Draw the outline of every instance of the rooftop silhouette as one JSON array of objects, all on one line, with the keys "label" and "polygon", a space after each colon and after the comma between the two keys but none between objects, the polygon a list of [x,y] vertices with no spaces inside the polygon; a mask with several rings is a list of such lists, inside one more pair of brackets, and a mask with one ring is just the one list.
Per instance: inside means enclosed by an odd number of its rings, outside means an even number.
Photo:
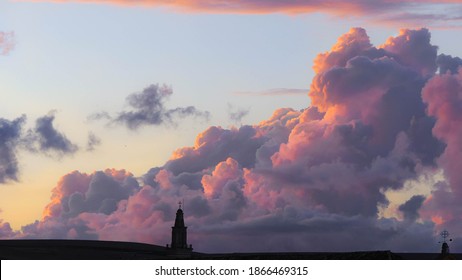
[{"label": "rooftop silhouette", "polygon": [[160,246],[149,244],[130,242],[83,240],[0,240],[0,259],[43,259],[47,260],[60,259],[76,260],[85,259],[95,260],[102,259],[205,259],[253,260],[255,259],[282,260],[376,260],[401,259],[428,260],[442,259],[443,260],[462,259],[462,254],[450,254],[448,242],[453,240],[449,238],[449,232],[445,230],[440,234],[442,238],[441,253],[397,253],[386,250],[382,251],[329,252],[276,252],[268,253],[264,252],[244,253],[220,253],[210,254],[194,252],[191,244],[187,245],[187,228],[184,221],[184,212],[180,201],[172,229],[171,244]]},{"label": "rooftop silhouette", "polygon": [[179,202],[179,207],[176,213],[175,222],[172,228],[171,241],[170,248],[167,244],[167,248],[170,249],[171,254],[180,256],[181,255],[186,257],[190,256],[193,249],[191,243],[188,247],[187,240],[187,228],[184,222],[184,215],[181,202]]}]

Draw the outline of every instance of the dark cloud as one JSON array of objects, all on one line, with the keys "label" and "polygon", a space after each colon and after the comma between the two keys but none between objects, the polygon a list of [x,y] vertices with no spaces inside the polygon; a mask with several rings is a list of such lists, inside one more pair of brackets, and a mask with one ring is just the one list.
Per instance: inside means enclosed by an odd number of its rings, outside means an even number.
[{"label": "dark cloud", "polygon": [[36,221],[21,228],[21,233],[19,236],[20,238],[29,239],[43,239],[44,235],[48,239],[68,239],[91,240],[97,239],[98,235],[91,230],[82,220],[78,220],[76,219],[65,222],[61,220],[46,219],[40,222]]},{"label": "dark cloud", "polygon": [[165,85],[161,86],[154,84],[145,88],[142,92],[129,95],[126,100],[131,110],[119,112],[116,116],[112,117],[109,113],[105,112],[98,113],[90,116],[90,119],[106,119],[110,120],[110,123],[116,123],[125,125],[130,129],[134,130],[146,125],[152,125],[156,126],[165,124],[168,125],[176,125],[176,120],[187,117],[193,117],[208,120],[209,116],[209,112],[205,111],[201,111],[192,106],[169,109],[165,107],[165,102],[172,93],[172,89]]},{"label": "dark cloud", "polygon": [[62,203],[67,203],[67,205],[63,205],[64,209],[67,210],[66,215],[75,216],[83,212],[100,213],[109,214],[113,212],[117,209],[117,203],[123,199],[127,199],[130,194],[138,187],[137,184],[133,185],[124,186],[122,182],[116,180],[109,174],[99,171],[91,175],[91,179],[87,191],[84,193],[77,192],[72,194],[68,197],[68,200],[63,198]]},{"label": "dark cloud", "polygon": [[425,199],[425,197],[421,195],[414,195],[407,201],[404,204],[400,205],[398,209],[403,213],[405,219],[410,221],[414,221],[419,218],[419,214],[418,211],[422,205]]},{"label": "dark cloud", "polygon": [[191,215],[198,218],[206,216],[210,214],[211,214],[212,209],[209,205],[207,200],[201,196],[200,197],[199,195],[189,200],[187,205],[184,205],[183,209],[186,211],[191,211],[190,214]]},{"label": "dark cloud", "polygon": [[[11,121],[0,117],[0,185],[10,180],[17,181],[19,173],[19,165],[16,154],[18,150],[26,150],[35,153],[42,153],[48,156],[57,156],[59,157],[70,154],[74,154],[79,149],[77,145],[72,143],[64,134],[56,130],[53,124],[55,117],[53,113],[36,119],[34,128],[27,131],[27,133],[23,133],[23,127],[26,122],[26,116],[24,115]],[[99,140],[94,135],[90,134],[88,145],[93,148],[97,145]]]},{"label": "dark cloud", "polygon": [[425,77],[433,75],[437,68],[436,62],[437,52],[437,46],[431,45],[430,41],[431,35],[428,29],[423,28],[419,30],[401,30],[399,36],[389,38],[384,48],[387,52],[391,53],[398,62],[420,72]]},{"label": "dark cloud", "polygon": [[459,70],[460,69],[458,68],[462,66],[462,59],[458,57],[453,57],[449,55],[441,54],[437,56],[437,63],[439,70],[439,74],[444,74],[448,72],[452,74],[456,74]]},{"label": "dark cloud", "polygon": [[[434,252],[436,241],[432,233],[433,228],[432,224],[420,224],[404,225],[394,219],[381,219],[365,218],[357,216],[348,217],[339,215],[329,215],[313,212],[305,216],[291,216],[285,211],[280,213],[263,216],[253,219],[224,224],[202,225],[200,235],[195,234],[192,242],[198,243],[202,240],[209,240],[204,246],[204,251],[215,252],[217,247],[226,252],[234,252],[238,247],[240,252],[285,252],[309,251],[314,252],[327,252],[389,250],[396,252]],[[231,237],[236,235],[240,238]]]},{"label": "dark cloud", "polygon": [[10,180],[14,181],[18,180],[18,163],[16,154],[17,148],[19,144],[22,131],[22,127],[25,122],[26,118],[23,114],[23,116],[12,121],[6,119],[0,118],[0,183],[4,183]]},{"label": "dark cloud", "polygon": [[30,151],[35,152],[42,152],[46,154],[55,154],[59,156],[69,154],[73,154],[79,150],[78,146],[70,141],[63,133],[56,130],[53,124],[55,117],[54,112],[47,115],[39,118],[36,121],[34,129],[28,131],[28,133],[25,139],[26,146]]},{"label": "dark cloud", "polygon": [[435,124],[435,119],[430,117],[417,118],[413,117],[411,120],[411,124],[407,132],[411,145],[410,147],[411,151],[417,155],[425,165],[430,165],[437,166],[437,160],[439,156],[443,153],[446,147],[445,143],[439,140],[433,135],[432,131]]}]

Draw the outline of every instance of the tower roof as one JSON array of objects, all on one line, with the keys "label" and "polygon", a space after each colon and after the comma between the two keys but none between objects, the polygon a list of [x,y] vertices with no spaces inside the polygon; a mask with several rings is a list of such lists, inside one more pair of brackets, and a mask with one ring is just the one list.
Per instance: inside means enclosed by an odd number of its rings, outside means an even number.
[{"label": "tower roof", "polygon": [[172,228],[172,238],[171,249],[176,250],[176,254],[179,252],[183,254],[188,251],[188,255],[192,250],[192,246],[187,244],[187,227],[185,226],[184,219],[184,214],[182,208],[182,204],[183,203],[179,202],[179,207],[176,213],[175,223],[173,227]]},{"label": "tower roof", "polygon": [[176,213],[176,215],[174,227],[185,227],[184,220],[184,214],[182,209],[180,208],[179,208]]}]

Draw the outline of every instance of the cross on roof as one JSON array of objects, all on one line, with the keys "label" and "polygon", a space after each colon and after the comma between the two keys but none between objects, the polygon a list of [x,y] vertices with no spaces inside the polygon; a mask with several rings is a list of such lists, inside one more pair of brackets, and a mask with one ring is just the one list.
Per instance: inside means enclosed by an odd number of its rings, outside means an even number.
[{"label": "cross on roof", "polygon": [[446,242],[446,238],[450,237],[449,236],[449,232],[447,230],[443,230],[440,235],[441,235],[442,239],[443,237],[443,242]]}]

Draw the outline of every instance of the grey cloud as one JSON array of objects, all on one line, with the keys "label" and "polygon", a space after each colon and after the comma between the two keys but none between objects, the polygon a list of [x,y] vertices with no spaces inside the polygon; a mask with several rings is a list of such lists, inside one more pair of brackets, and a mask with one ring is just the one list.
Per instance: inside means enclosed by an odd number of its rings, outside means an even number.
[{"label": "grey cloud", "polygon": [[400,205],[398,209],[403,213],[405,219],[411,221],[415,221],[419,216],[418,211],[422,205],[425,199],[425,197],[421,195],[414,195],[407,201],[404,204]]},{"label": "grey cloud", "polygon": [[8,222],[4,223],[3,220],[0,219],[0,238],[2,239],[6,239],[13,238],[19,233],[12,229],[10,224]]},{"label": "grey cloud", "polygon": [[18,180],[18,163],[16,155],[16,151],[19,144],[22,131],[22,127],[25,122],[26,118],[23,114],[23,116],[12,121],[6,119],[0,118],[0,183],[4,183],[10,180],[14,181]]},{"label": "grey cloud", "polygon": [[182,118],[190,116],[197,118],[201,118],[205,120],[209,120],[211,114],[207,111],[201,111],[197,109],[193,106],[189,106],[187,107],[181,107],[173,109],[167,110],[165,114],[165,115],[170,122],[174,122],[175,117],[176,118]]},{"label": "grey cloud", "polygon": [[[70,141],[64,134],[56,129],[53,124],[55,117],[53,113],[47,115],[39,118],[35,121],[35,127],[24,133],[23,128],[26,122],[26,116],[24,115],[11,121],[0,117],[0,185],[10,180],[17,181],[19,173],[19,166],[16,154],[18,150],[22,149],[35,153],[42,153],[48,156],[61,156],[73,154],[79,150],[78,146]],[[90,133],[88,141],[88,148],[94,148],[98,143],[98,138]]]},{"label": "grey cloud", "polygon": [[423,28],[418,30],[402,30],[400,35],[391,39],[390,43],[385,46],[385,50],[393,55],[396,60],[403,65],[408,66],[418,71],[425,77],[433,75],[437,69],[436,60],[438,47],[430,44],[431,35],[428,29]]},{"label": "grey cloud", "polygon": [[258,137],[256,129],[251,126],[243,126],[238,129],[233,129],[229,130],[218,127],[211,127],[202,133],[201,138],[196,140],[204,144],[196,148],[192,147],[184,148],[185,150],[196,151],[180,158],[171,160],[165,164],[165,168],[170,171],[175,175],[185,172],[194,173],[214,166],[220,162],[225,160],[229,157],[233,157],[242,167],[253,167],[256,160],[256,151],[267,140],[263,137]]},{"label": "grey cloud", "polygon": [[243,193],[242,186],[244,182],[240,180],[234,180],[226,183],[223,189],[223,193],[220,199],[223,204],[223,209],[221,214],[218,219],[220,221],[233,220],[237,220],[242,211],[245,211],[245,207],[247,203],[247,199]]},{"label": "grey cloud", "polygon": [[[203,170],[195,172],[182,172],[176,175],[172,173],[172,177],[170,179],[171,183],[177,186],[185,186],[189,189],[194,190],[201,190],[203,189],[201,181],[204,174]],[[159,167],[154,167],[156,168],[152,168],[142,176],[143,183],[152,187],[157,188],[158,184],[155,179],[156,175],[163,169]]]},{"label": "grey cloud", "polygon": [[[389,250],[396,252],[432,252],[436,243],[433,233],[433,224],[404,224],[392,219],[376,219],[357,216],[327,215],[320,213],[312,212],[309,216],[294,218],[285,217],[279,213],[242,221],[200,226],[196,229],[199,233],[192,234],[191,239],[197,238],[202,251],[209,252],[216,252],[216,247],[225,252],[234,252],[238,247],[240,252],[279,252],[283,251],[292,252],[327,252]],[[200,240],[205,240],[209,242],[200,244]],[[236,240],[235,236],[240,236]]]},{"label": "grey cloud", "polygon": [[98,235],[94,232],[82,221],[77,219],[73,219],[66,223],[61,220],[55,221],[42,222],[36,221],[21,228],[22,233],[19,237],[26,239],[42,239],[45,237],[48,239],[72,239],[89,240],[93,240],[97,239]]},{"label": "grey cloud", "polygon": [[111,123],[122,124],[128,127],[129,129],[134,130],[146,125],[151,125],[155,126],[164,125],[176,125],[178,118],[191,117],[200,118],[208,120],[210,114],[206,111],[201,111],[193,106],[184,107],[180,107],[169,109],[165,107],[165,102],[172,93],[172,89],[166,85],[160,86],[157,83],[146,87],[142,92],[130,94],[126,99],[127,103],[131,110],[120,112],[114,116],[112,116],[106,112],[102,112],[94,114],[89,117],[91,119],[107,119]]},{"label": "grey cloud", "polygon": [[198,218],[206,216],[210,214],[211,214],[212,210],[208,203],[208,201],[204,198],[200,196],[196,196],[191,199],[189,199],[187,203],[184,207],[185,211],[190,211],[191,215]]},{"label": "grey cloud", "polygon": [[235,123],[241,123],[242,119],[249,114],[250,110],[248,109],[236,108],[230,104],[228,102],[228,115],[230,120]]},{"label": "grey cloud", "polygon": [[453,57],[450,55],[441,54],[439,55],[438,55],[436,63],[437,63],[439,70],[439,74],[444,74],[448,72],[452,74],[454,74],[458,73],[459,69],[462,65],[462,59],[458,57]]},{"label": "grey cloud", "polygon": [[25,138],[26,147],[33,152],[42,152],[51,155],[55,154],[59,156],[69,154],[73,154],[79,150],[78,146],[70,141],[66,136],[66,135],[56,129],[53,124],[55,117],[54,112],[47,115],[39,118],[36,121],[34,129],[29,130],[27,135]]},{"label": "grey cloud", "polygon": [[[99,171],[99,172],[94,173],[90,182],[89,187],[84,196],[81,193],[78,197],[78,208],[70,209],[70,213],[92,212],[109,214],[117,209],[117,204],[120,200],[127,199],[134,190],[138,188],[138,183],[131,181],[127,187],[122,183],[109,176],[103,172]],[[73,196],[70,196],[69,205],[71,206]]]},{"label": "grey cloud", "polygon": [[89,151],[94,151],[96,146],[99,146],[101,143],[101,139],[97,137],[94,133],[90,132],[88,135],[87,145],[86,150]]},{"label": "grey cloud", "polygon": [[380,15],[376,20],[379,22],[384,23],[390,25],[403,26],[403,24],[407,25],[420,26],[430,26],[436,28],[449,28],[460,27],[460,22],[462,18],[460,15],[460,6],[458,9],[454,9],[454,7],[446,9],[446,11],[442,12],[436,12],[435,14],[435,9],[431,5],[426,7],[428,9],[417,12],[416,10],[407,12],[401,12],[393,11]]}]

